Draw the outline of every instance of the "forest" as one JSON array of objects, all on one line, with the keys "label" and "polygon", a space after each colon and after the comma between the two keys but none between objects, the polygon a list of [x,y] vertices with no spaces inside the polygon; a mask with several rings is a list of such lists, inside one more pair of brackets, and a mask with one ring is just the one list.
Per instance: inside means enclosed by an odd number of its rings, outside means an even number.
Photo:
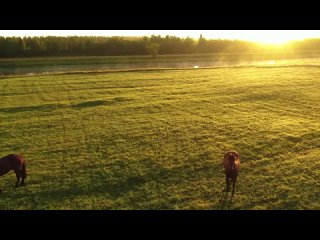
[{"label": "forest", "polygon": [[116,56],[139,55],[145,55],[150,54],[154,56],[168,54],[190,54],[233,53],[254,53],[267,51],[310,52],[320,48],[320,39],[309,39],[298,41],[293,41],[279,46],[275,46],[239,40],[207,39],[201,35],[198,40],[189,37],[185,38],[181,38],[173,36],[166,36],[164,37],[152,35],[151,37],[95,37],[80,37],[76,36],[66,37],[49,36],[43,37],[0,37],[0,58],[31,57],[69,56]]}]

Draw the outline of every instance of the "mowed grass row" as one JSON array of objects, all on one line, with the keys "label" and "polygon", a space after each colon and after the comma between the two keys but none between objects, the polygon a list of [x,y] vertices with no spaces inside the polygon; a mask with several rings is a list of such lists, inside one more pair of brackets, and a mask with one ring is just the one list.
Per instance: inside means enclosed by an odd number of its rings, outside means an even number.
[{"label": "mowed grass row", "polygon": [[[259,68],[250,67],[246,68],[231,68],[121,72],[102,74],[84,74],[23,77],[0,80],[0,150],[1,156],[11,153],[22,153],[27,160],[27,187],[14,189],[15,175],[11,173],[0,177],[0,185],[5,190],[0,196],[0,209],[320,209],[319,187],[320,167],[320,69],[315,67],[282,67]],[[241,155],[241,165],[235,195],[225,194],[225,178],[222,162],[224,152],[230,149],[236,149]]]}]

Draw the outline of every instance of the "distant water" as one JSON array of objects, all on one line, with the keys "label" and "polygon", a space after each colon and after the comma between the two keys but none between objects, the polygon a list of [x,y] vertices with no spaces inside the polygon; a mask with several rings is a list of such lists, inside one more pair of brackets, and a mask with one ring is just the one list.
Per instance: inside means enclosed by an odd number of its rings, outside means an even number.
[{"label": "distant water", "polygon": [[184,68],[188,69],[195,68],[226,67],[283,67],[298,66],[309,67],[307,66],[316,67],[320,67],[320,58],[305,58],[301,59],[276,60],[254,61],[195,61],[159,63],[119,63],[115,64],[79,65],[54,65],[31,67],[12,67],[0,68],[0,75],[24,75],[45,74],[66,72],[89,71],[119,70],[139,69],[143,69],[172,68],[172,69],[179,68]]}]

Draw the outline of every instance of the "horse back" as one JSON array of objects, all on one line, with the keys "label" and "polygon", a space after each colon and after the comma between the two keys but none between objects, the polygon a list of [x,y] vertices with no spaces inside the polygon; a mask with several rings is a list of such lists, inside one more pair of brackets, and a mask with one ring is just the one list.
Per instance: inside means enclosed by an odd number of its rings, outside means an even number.
[{"label": "horse back", "polygon": [[9,155],[0,159],[0,176],[4,175],[5,174],[11,170],[12,169],[11,165],[12,167],[11,161]]},{"label": "horse back", "polygon": [[20,155],[14,154],[10,154],[0,159],[0,176],[10,171],[10,170],[21,169],[22,169],[22,166],[25,161],[24,160]]}]

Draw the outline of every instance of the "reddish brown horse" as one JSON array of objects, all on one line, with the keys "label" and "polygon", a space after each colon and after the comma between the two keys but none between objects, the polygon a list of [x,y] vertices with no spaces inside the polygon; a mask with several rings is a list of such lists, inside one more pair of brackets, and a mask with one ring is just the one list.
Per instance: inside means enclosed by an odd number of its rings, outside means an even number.
[{"label": "reddish brown horse", "polygon": [[[17,186],[18,188],[19,184],[21,177],[22,179],[20,186],[23,186],[24,185],[24,181],[27,176],[25,159],[22,156],[14,154],[10,154],[2,158],[0,158],[0,176],[1,176],[7,173],[11,170],[14,170],[17,180],[15,186],[16,188]],[[1,192],[1,188],[0,190]]]},{"label": "reddish brown horse", "polygon": [[230,190],[229,184],[230,186],[229,180],[231,177],[233,185],[233,189],[232,194],[234,194],[235,188],[235,184],[237,179],[238,173],[240,166],[240,156],[237,152],[233,151],[228,151],[224,156],[223,163],[225,171],[226,177],[227,191],[231,191]]}]

